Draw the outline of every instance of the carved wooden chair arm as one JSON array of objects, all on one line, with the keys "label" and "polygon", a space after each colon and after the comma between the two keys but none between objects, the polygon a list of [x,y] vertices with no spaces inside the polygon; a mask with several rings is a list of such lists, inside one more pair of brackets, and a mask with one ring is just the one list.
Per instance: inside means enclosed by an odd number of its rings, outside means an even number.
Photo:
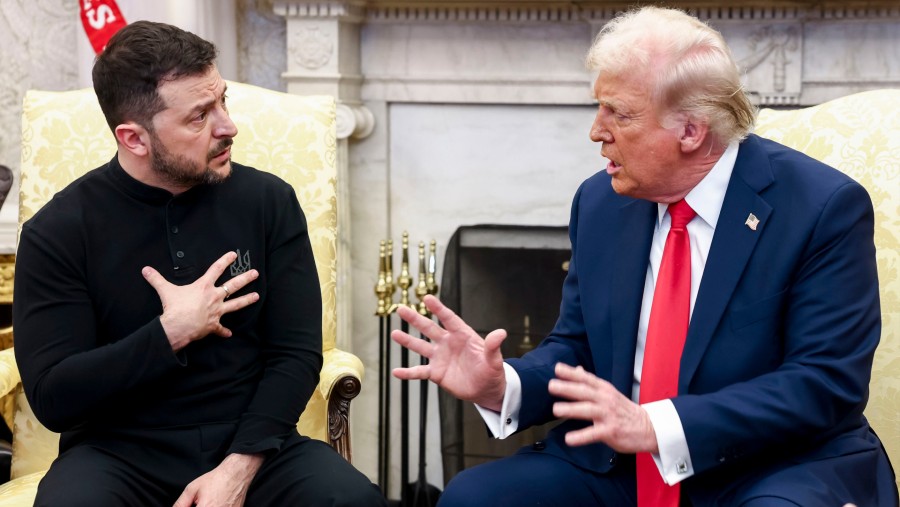
[{"label": "carved wooden chair arm", "polygon": [[360,360],[352,354],[336,349],[332,349],[324,352],[324,364],[320,377],[319,389],[324,398],[328,400],[328,431],[331,444],[346,460],[351,461],[351,455],[349,425],[349,413],[350,403],[360,392],[364,368]]}]

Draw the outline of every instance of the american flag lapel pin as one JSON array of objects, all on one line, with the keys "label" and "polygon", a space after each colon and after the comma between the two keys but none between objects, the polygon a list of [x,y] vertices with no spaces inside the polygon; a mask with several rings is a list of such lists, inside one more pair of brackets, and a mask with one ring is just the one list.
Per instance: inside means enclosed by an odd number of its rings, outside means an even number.
[{"label": "american flag lapel pin", "polygon": [[756,231],[757,227],[760,222],[760,220],[752,213],[750,213],[745,222],[745,225],[751,229],[751,230]]}]

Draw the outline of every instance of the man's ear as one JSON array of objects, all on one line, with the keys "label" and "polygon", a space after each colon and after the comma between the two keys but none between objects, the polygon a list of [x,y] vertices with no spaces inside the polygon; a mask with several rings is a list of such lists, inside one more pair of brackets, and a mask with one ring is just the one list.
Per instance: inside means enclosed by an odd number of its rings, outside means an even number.
[{"label": "man's ear", "polygon": [[117,126],[115,130],[115,136],[119,145],[124,149],[136,156],[142,157],[149,155],[149,132],[142,126],[134,122],[127,122]]},{"label": "man's ear", "polygon": [[696,117],[686,116],[681,119],[681,123],[679,133],[679,139],[682,153],[692,153],[703,146],[708,140],[710,133],[708,123],[699,121]]}]

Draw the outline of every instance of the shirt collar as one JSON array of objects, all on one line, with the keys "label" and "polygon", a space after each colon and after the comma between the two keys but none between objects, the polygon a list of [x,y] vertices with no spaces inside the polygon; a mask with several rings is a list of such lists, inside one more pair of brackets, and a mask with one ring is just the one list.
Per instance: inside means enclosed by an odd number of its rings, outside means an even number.
[{"label": "shirt collar", "polygon": [[[193,198],[193,196],[201,194],[214,185],[206,184],[199,184],[178,195],[174,195],[167,190],[146,184],[134,178],[123,169],[116,154],[112,159],[108,165],[110,175],[117,186],[133,197],[150,204],[162,204],[176,199],[182,201]],[[234,170],[234,165],[232,165],[232,173]]]},{"label": "shirt collar", "polygon": [[[734,168],[739,148],[739,142],[731,142],[714,166],[694,188],[686,195],[685,199],[698,216],[715,230],[730,178]],[[658,203],[658,224],[661,224],[668,206],[666,203]]]},{"label": "shirt collar", "polygon": [[112,179],[118,187],[133,197],[145,202],[153,204],[164,203],[172,198],[172,194],[163,189],[147,185],[134,178],[123,169],[118,159],[118,152],[107,165],[109,172]]}]

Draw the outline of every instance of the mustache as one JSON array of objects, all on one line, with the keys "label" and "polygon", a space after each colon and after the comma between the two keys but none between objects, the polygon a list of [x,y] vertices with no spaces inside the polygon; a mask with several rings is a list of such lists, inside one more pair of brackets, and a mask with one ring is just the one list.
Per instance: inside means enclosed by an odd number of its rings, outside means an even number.
[{"label": "mustache", "polygon": [[233,144],[233,138],[226,138],[219,142],[213,149],[209,151],[208,156],[208,161],[210,161],[228,148]]}]

